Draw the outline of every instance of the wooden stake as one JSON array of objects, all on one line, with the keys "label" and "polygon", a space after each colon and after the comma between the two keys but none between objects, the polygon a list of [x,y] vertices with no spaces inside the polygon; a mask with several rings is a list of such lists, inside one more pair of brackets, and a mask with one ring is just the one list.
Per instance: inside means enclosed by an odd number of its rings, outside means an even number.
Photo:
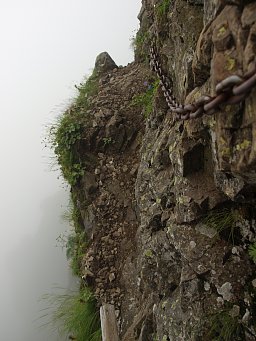
[{"label": "wooden stake", "polygon": [[102,332],[102,341],[119,341],[118,331],[116,318],[114,306],[109,304],[104,304],[100,309],[101,326]]}]

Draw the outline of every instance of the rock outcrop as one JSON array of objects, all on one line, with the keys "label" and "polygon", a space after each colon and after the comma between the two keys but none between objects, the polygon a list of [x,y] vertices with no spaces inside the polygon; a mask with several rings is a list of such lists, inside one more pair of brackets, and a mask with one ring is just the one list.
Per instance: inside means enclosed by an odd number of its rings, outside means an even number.
[{"label": "rock outcrop", "polygon": [[179,102],[188,103],[193,102],[203,94],[214,95],[216,83],[233,74],[241,76],[255,68],[256,34],[256,1],[229,1],[143,0],[139,16],[141,27],[135,39],[135,62],[125,67],[118,67],[105,52],[95,63],[100,70],[97,95],[92,96],[84,128],[85,134],[77,152],[86,165],[84,176],[74,188],[84,225],[90,236],[89,246],[83,258],[82,271],[100,303],[107,302],[115,305],[122,341],[170,340],[174,341],[185,340],[255,340],[256,274],[255,264],[249,256],[248,249],[256,240],[255,206],[256,194],[256,87],[252,90],[245,100],[236,105],[220,106],[214,115],[179,122],[169,110],[162,92],[148,66],[148,51],[153,38],[156,42],[163,70],[172,81],[173,93]]}]

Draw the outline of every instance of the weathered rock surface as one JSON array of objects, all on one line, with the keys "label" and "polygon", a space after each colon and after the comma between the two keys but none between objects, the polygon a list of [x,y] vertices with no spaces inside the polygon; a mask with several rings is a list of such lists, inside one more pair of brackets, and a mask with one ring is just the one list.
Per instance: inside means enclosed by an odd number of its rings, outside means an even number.
[{"label": "weathered rock surface", "polygon": [[[222,341],[222,331],[225,326],[225,319],[233,319],[238,327],[232,334],[232,340],[255,340],[255,266],[248,254],[248,246],[256,241],[255,206],[256,194],[256,88],[249,94],[243,103],[221,107],[215,115],[182,122],[174,120],[173,114],[169,112],[160,87],[155,96],[150,117],[144,118],[141,105],[133,104],[134,96],[146,92],[148,84],[153,84],[154,76],[142,60],[153,37],[156,41],[164,72],[172,79],[173,92],[178,101],[189,103],[203,94],[214,95],[217,82],[232,74],[243,75],[255,67],[256,7],[254,1],[203,1],[196,1],[172,0],[165,9],[161,0],[143,0],[140,14],[142,43],[137,45],[136,62],[122,68],[116,68],[115,63],[109,62],[99,82],[99,92],[92,100],[85,129],[86,135],[80,149],[81,158],[88,160],[88,166],[80,185],[77,189],[85,227],[90,230],[91,240],[83,261],[83,270],[99,301],[115,304],[122,341],[149,340],[198,340],[207,341],[219,336]],[[213,331],[212,327],[217,317],[221,319]],[[102,62],[98,60],[96,64],[101,68]],[[86,210],[82,208],[86,201]]]},{"label": "weathered rock surface", "polygon": [[97,57],[95,63],[95,71],[99,74],[103,74],[117,68],[117,66],[113,60],[107,52],[101,52]]}]

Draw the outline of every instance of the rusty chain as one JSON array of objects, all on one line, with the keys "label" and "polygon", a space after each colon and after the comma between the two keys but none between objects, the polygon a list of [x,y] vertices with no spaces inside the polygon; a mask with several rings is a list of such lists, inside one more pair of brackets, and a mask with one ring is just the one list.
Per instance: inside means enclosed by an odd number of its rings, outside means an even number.
[{"label": "rusty chain", "polygon": [[159,58],[154,44],[150,48],[150,67],[157,75],[160,81],[161,88],[168,106],[171,111],[177,114],[177,120],[186,120],[200,117],[204,115],[211,115],[220,109],[220,105],[225,105],[236,104],[244,100],[249,94],[252,89],[256,84],[256,69],[246,74],[242,77],[235,75],[229,76],[217,84],[216,89],[215,87],[216,95],[214,96],[204,95],[194,102],[190,104],[179,104],[176,100],[172,92],[170,81],[167,76],[163,73]]}]

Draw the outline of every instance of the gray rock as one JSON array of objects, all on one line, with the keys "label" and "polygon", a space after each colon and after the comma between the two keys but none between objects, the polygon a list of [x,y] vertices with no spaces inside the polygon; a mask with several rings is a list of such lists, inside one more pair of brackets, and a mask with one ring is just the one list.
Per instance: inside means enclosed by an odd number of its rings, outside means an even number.
[{"label": "gray rock", "polygon": [[230,301],[233,296],[232,292],[231,294],[232,286],[230,282],[225,282],[227,283],[224,283],[221,287],[217,288],[218,293],[222,296],[224,300]]},{"label": "gray rock", "polygon": [[95,216],[93,212],[92,206],[91,205],[86,208],[81,210],[81,215],[83,220],[83,224],[86,232],[88,233],[91,229],[92,230],[95,218]]},{"label": "gray rock", "polygon": [[95,63],[95,69],[97,73],[101,75],[102,74],[110,71],[116,68],[117,68],[117,66],[113,60],[107,52],[101,52],[97,57]]},{"label": "gray rock", "polygon": [[83,188],[85,192],[88,197],[94,193],[97,190],[98,186],[96,180],[95,175],[89,172],[85,172],[83,178]]}]

